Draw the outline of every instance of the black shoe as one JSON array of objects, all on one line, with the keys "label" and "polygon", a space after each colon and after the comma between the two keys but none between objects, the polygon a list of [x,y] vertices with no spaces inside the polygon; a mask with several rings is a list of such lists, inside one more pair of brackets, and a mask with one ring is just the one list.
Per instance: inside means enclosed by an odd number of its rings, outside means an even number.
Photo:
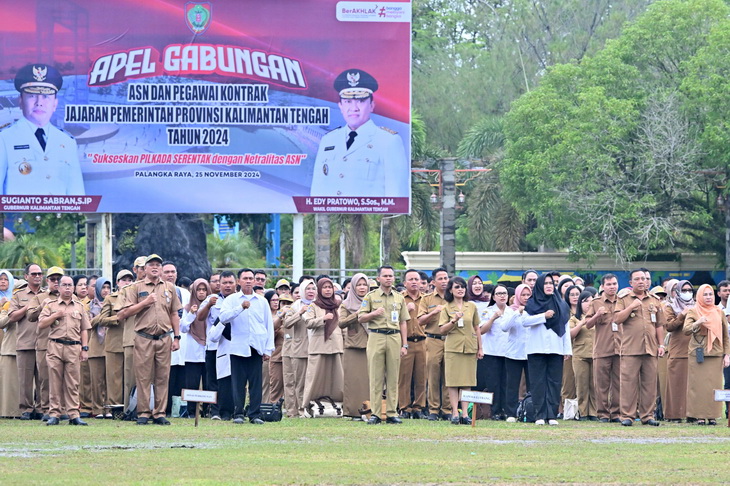
[{"label": "black shoe", "polygon": [[67,414],[63,414],[60,416],[60,420],[69,420],[69,416]]},{"label": "black shoe", "polygon": [[136,424],[139,425],[147,425],[149,421],[150,420],[146,417],[138,417],[136,421]]},{"label": "black shoe", "polygon": [[608,423],[611,421],[607,418],[602,418],[598,420],[600,421],[598,422],[604,423]]},{"label": "black shoe", "polygon": [[410,419],[412,418],[412,414],[409,412],[405,411],[401,411],[399,415],[401,419]]},{"label": "black shoe", "polygon": [[381,419],[375,415],[371,415],[370,419],[367,422],[368,425],[376,425],[380,423],[381,421]]},{"label": "black shoe", "polygon": [[41,420],[43,416],[43,413],[41,412],[34,412],[31,417],[34,420]]},{"label": "black shoe", "polygon": [[454,425],[458,425],[460,424],[460,420],[458,416],[453,416],[450,420],[451,424]]},{"label": "black shoe", "polygon": [[609,420],[611,421],[609,422],[614,423],[621,423],[622,421],[618,418],[613,418]]},{"label": "black shoe", "polygon": [[621,421],[621,425],[624,426],[631,426],[633,425],[633,421],[629,419],[628,419]]},{"label": "black shoe", "polygon": [[428,415],[428,420],[431,421],[438,421],[438,415],[434,413],[432,413]]},{"label": "black shoe", "polygon": [[44,422],[47,422],[50,418],[51,417],[47,414],[44,414],[42,418],[43,423]]},{"label": "black shoe", "polygon": [[413,411],[411,414],[411,418],[414,419],[426,419],[429,417],[421,411],[420,410],[416,411]]},{"label": "black shoe", "polygon": [[579,421],[587,421],[590,419],[586,416],[582,416],[577,419]]},{"label": "black shoe", "polygon": [[47,426],[56,425],[58,425],[60,421],[59,420],[57,417],[50,417],[48,421],[46,423]]},{"label": "black shoe", "polygon": [[563,418],[563,414],[562,413],[558,413],[556,418],[560,420],[564,419]]},{"label": "black shoe", "polygon": [[81,413],[80,414],[80,418],[91,418],[91,413],[85,412]]},{"label": "black shoe", "polygon": [[460,422],[463,425],[471,425],[472,423],[472,421],[470,417],[461,417]]},{"label": "black shoe", "polygon": [[442,420],[446,421],[450,421],[452,418],[451,414],[442,414],[441,419]]},{"label": "black shoe", "polygon": [[386,423],[389,424],[400,424],[403,422],[402,421],[399,417],[395,416],[391,417],[387,417],[386,419]]},{"label": "black shoe", "polygon": [[591,421],[599,421],[599,419],[595,416],[589,416],[591,415],[587,416],[588,420]]},{"label": "black shoe", "polygon": [[650,419],[645,422],[642,422],[643,425],[658,426],[662,425],[657,421],[653,419]]},{"label": "black shoe", "polygon": [[170,425],[170,422],[165,418],[167,417],[158,417],[153,419],[153,423],[159,425]]},{"label": "black shoe", "polygon": [[69,425],[85,426],[89,425],[87,423],[81,420],[81,418],[77,417],[78,418],[70,419],[69,421]]},{"label": "black shoe", "polygon": [[250,423],[252,424],[259,425],[263,425],[265,422],[261,419],[257,417],[257,418],[250,419]]},{"label": "black shoe", "polygon": [[20,420],[31,420],[32,418],[32,414],[29,412],[25,412],[21,414]]}]

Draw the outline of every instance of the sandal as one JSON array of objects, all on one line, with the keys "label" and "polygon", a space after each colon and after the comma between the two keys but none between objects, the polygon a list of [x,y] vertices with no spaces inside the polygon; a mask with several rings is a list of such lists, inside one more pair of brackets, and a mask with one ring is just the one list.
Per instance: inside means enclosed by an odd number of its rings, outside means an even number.
[{"label": "sandal", "polygon": [[702,426],[706,425],[706,423],[704,419],[699,419],[696,421],[697,425]]}]

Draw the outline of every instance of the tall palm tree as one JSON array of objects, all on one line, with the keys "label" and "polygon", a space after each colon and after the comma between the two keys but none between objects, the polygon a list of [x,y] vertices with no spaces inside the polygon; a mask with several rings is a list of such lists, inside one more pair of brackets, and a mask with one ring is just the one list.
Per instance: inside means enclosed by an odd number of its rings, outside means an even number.
[{"label": "tall palm tree", "polygon": [[45,240],[37,237],[31,234],[24,234],[19,236],[14,240],[4,242],[0,247],[0,267],[5,268],[22,268],[31,263],[35,263],[44,268],[56,265],[63,266],[63,260],[53,246]]}]

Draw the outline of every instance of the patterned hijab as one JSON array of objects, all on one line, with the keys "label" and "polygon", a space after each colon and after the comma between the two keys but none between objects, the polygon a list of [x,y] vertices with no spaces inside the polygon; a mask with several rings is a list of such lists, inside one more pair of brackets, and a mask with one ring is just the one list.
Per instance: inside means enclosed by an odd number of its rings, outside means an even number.
[{"label": "patterned hijab", "polygon": [[[706,321],[704,325],[707,331],[706,346],[706,352],[710,353],[714,341],[717,340],[721,343],[723,338],[722,333],[722,326],[721,311],[714,303],[714,291],[709,284],[704,284],[699,287],[697,294],[698,298],[695,307],[695,312],[701,317],[705,317]],[[713,303],[708,305],[704,304],[702,296],[706,289],[713,291]]]}]

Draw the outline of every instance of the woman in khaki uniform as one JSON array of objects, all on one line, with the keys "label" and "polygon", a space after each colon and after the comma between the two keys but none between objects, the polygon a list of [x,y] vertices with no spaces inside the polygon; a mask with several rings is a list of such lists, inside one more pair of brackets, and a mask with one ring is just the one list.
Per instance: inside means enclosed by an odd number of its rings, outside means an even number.
[{"label": "woman in khaki uniform", "polygon": [[18,402],[18,374],[16,358],[17,323],[9,321],[9,315],[8,311],[14,288],[14,279],[8,270],[0,270],[0,417],[20,417]]},{"label": "woman in khaki uniform", "polygon": [[344,343],[343,366],[344,374],[343,405],[343,415],[357,419],[361,418],[359,410],[365,400],[369,400],[369,382],[366,351],[368,336],[365,325],[358,322],[357,312],[362,305],[363,298],[369,291],[368,279],[364,273],[358,273],[351,278],[350,290],[338,310],[339,322],[338,324],[344,334]]},{"label": "woman in khaki uniform", "polygon": [[312,280],[306,279],[300,283],[300,298],[292,304],[285,317],[283,325],[285,334],[284,344],[282,349],[283,363],[285,405],[288,417],[305,417],[307,413],[303,399],[308,357],[308,335],[306,325],[302,317],[316,297],[316,286]]},{"label": "woman in khaki uniform", "polygon": [[[308,361],[304,392],[304,402],[305,406],[321,398],[327,398],[341,415],[341,409],[335,406],[335,402],[342,402],[343,397],[344,379],[342,363],[343,343],[342,332],[338,324],[338,310],[339,304],[335,298],[333,282],[327,278],[322,278],[317,283],[317,298],[309,308],[303,317],[309,332]],[[320,413],[324,410],[320,404]]]},{"label": "woman in khaki uniform", "polygon": [[460,389],[469,390],[476,385],[476,377],[477,359],[483,358],[482,344],[479,331],[480,318],[475,303],[465,300],[467,285],[466,281],[460,277],[453,277],[449,282],[445,292],[445,299],[447,304],[441,311],[439,321],[441,334],[446,336],[444,345],[445,379],[445,384],[449,391],[449,396],[452,407],[451,423],[456,425],[461,424],[471,424],[471,420],[468,415],[467,402],[461,402],[462,415],[460,420],[458,412],[459,398]]},{"label": "woman in khaki uniform", "polygon": [[728,337],[728,323],[723,311],[715,305],[715,296],[713,288],[704,283],[698,290],[696,306],[688,311],[684,324],[684,332],[690,335],[688,365],[687,412],[690,417],[696,417],[698,425],[716,425],[716,418],[722,415],[722,402],[714,402],[713,389],[722,389],[723,381],[723,372],[721,368],[730,366],[730,341]]},{"label": "woman in khaki uniform", "polygon": [[570,317],[569,324],[573,351],[572,364],[574,372],[579,411],[581,420],[597,421],[593,373],[593,345],[595,328],[587,328],[585,324],[587,320],[586,316],[590,309],[590,305],[593,295],[590,291],[584,291],[579,294],[575,314]]},{"label": "woman in khaki uniform", "polygon": [[666,284],[668,295],[668,301],[665,306],[666,322],[666,328],[669,333],[668,344],[667,370],[666,385],[663,406],[664,419],[678,423],[688,417],[686,407],[688,376],[688,355],[690,336],[684,333],[684,323],[688,312],[695,304],[692,295],[693,288],[690,282],[673,280]]}]

